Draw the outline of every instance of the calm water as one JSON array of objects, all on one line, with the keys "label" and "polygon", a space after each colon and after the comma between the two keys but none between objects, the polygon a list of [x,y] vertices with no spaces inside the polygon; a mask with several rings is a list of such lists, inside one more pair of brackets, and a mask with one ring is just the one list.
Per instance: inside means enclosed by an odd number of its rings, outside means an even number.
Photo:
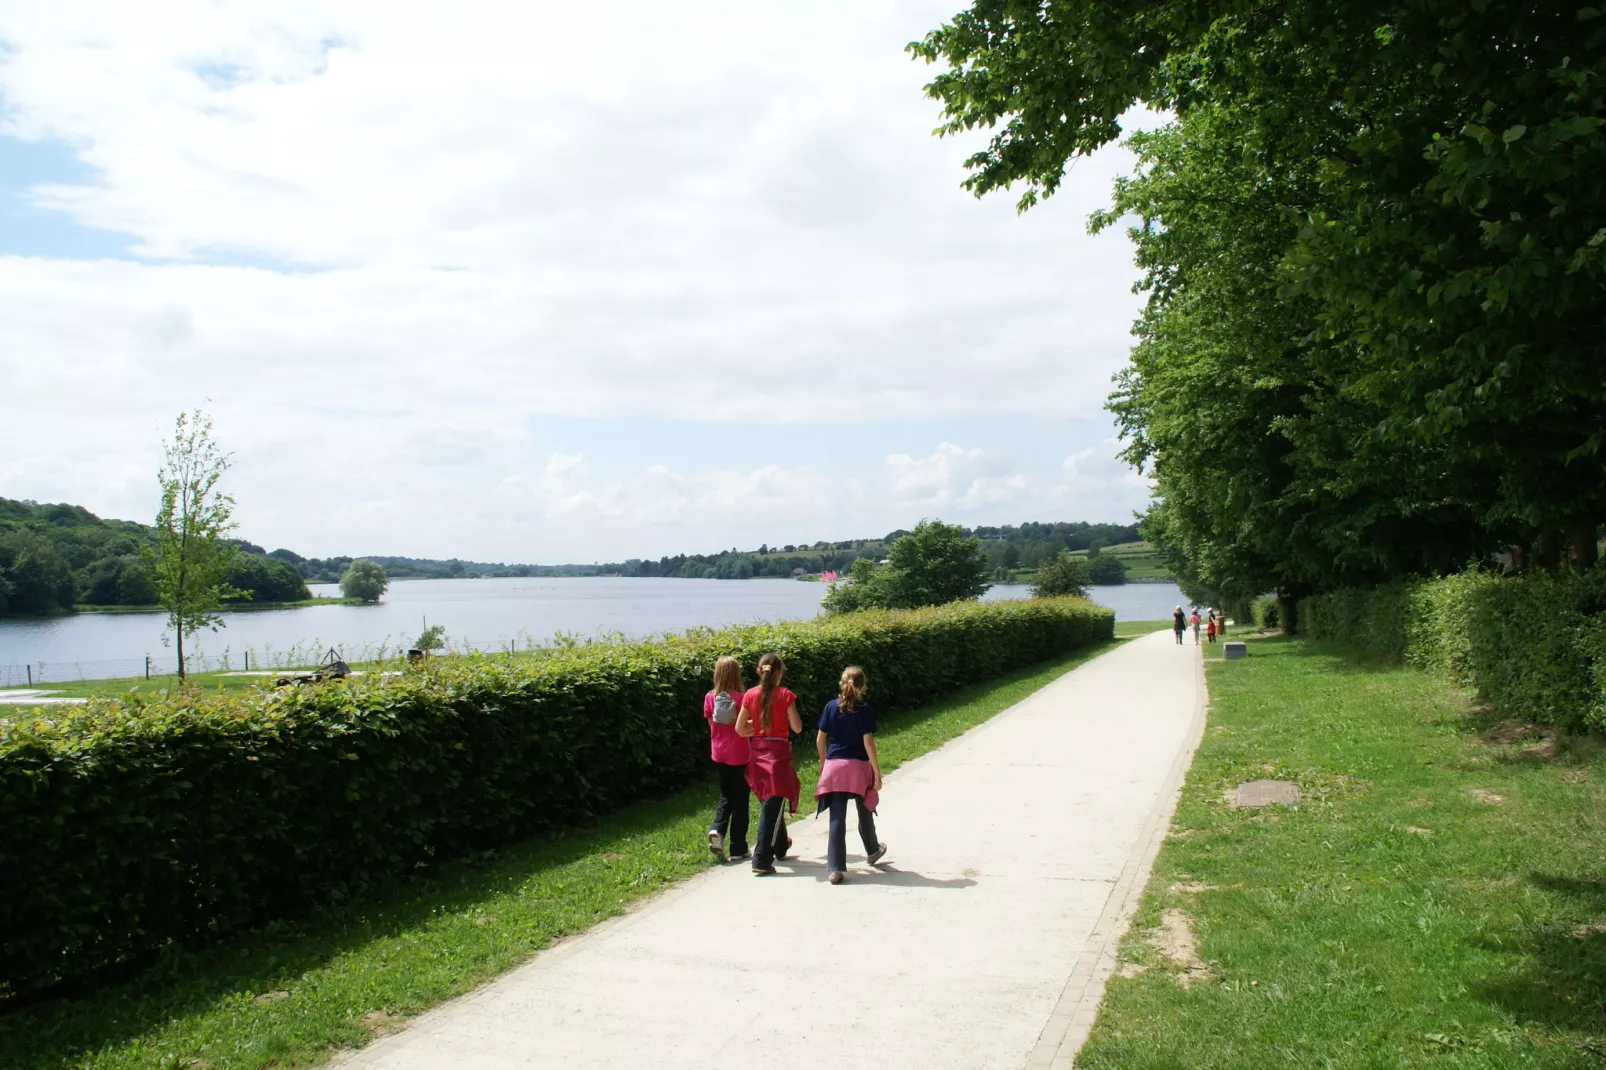
[{"label": "calm water", "polygon": [[[560,633],[589,637],[617,633],[634,637],[693,628],[817,616],[824,585],[788,580],[717,581],[713,580],[593,578],[508,579],[394,581],[382,602],[371,606],[328,606],[229,612],[225,629],[197,636],[187,647],[205,658],[195,669],[219,667],[226,655],[230,668],[242,668],[248,650],[255,665],[311,664],[330,646],[341,650],[350,660],[409,647],[427,623],[443,625],[451,646],[493,650],[542,644]],[[166,616],[158,613],[82,614],[46,620],[0,620],[0,687],[26,683],[26,665],[32,665],[35,681],[122,676],[142,673],[147,655],[164,671],[170,671],[171,651],[161,645]],[[1119,620],[1165,619],[1182,598],[1174,584],[1132,584],[1094,589],[1092,598],[1115,609]],[[1027,597],[1027,587],[1010,585],[992,588],[987,598]],[[315,595],[338,595],[335,585],[313,585]]]}]

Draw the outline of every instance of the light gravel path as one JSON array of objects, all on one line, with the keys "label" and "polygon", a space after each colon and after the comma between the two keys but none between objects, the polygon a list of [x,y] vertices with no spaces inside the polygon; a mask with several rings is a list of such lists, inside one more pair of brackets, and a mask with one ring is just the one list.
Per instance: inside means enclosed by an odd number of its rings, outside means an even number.
[{"label": "light gravel path", "polygon": [[881,1067],[925,1070],[1069,1066],[1089,1026],[1202,728],[1205,696],[1199,647],[1177,647],[1169,630],[1135,640],[1078,668],[992,720],[888,776],[879,825],[891,849],[882,872],[866,869],[851,828],[849,882],[833,888],[824,881],[825,820],[794,824],[795,853],[775,877],[755,878],[744,864],[716,868],[573,940],[338,1062],[362,1070],[511,1070],[517,1068]]}]

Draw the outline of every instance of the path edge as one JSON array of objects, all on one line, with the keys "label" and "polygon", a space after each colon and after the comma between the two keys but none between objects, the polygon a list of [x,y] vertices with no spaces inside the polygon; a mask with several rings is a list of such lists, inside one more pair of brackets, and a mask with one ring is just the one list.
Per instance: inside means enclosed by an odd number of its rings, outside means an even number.
[{"label": "path edge", "polygon": [[1116,952],[1130,925],[1167,833],[1206,723],[1209,703],[1202,650],[1196,668],[1194,707],[1187,733],[1133,848],[1037,1042],[1025,1064],[1026,1070],[1072,1070],[1081,1047],[1089,1037],[1109,979],[1117,965]]}]

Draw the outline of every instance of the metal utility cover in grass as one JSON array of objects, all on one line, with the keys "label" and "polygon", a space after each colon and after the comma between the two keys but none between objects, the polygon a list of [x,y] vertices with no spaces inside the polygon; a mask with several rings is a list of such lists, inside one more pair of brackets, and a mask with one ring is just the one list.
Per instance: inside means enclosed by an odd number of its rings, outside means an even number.
[{"label": "metal utility cover in grass", "polygon": [[1236,660],[1246,657],[1247,651],[1246,644],[1240,641],[1229,641],[1224,644],[1224,658],[1227,660]]},{"label": "metal utility cover in grass", "polygon": [[1263,779],[1238,784],[1234,805],[1241,808],[1259,807],[1273,804],[1286,805],[1296,805],[1301,799],[1300,793],[1296,785],[1291,782]]}]

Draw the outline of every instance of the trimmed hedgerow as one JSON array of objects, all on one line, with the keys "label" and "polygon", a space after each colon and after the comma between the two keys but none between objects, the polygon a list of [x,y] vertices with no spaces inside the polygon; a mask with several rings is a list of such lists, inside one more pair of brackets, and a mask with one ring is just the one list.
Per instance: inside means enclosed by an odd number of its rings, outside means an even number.
[{"label": "trimmed hedgerow", "polygon": [[1314,638],[1351,642],[1405,662],[1473,690],[1506,716],[1567,727],[1606,727],[1606,569],[1605,565],[1587,572],[1537,573],[1506,577],[1472,570],[1443,578],[1390,585],[1373,589],[1340,591],[1304,600],[1300,607],[1301,631]]},{"label": "trimmed hedgerow", "polygon": [[867,670],[878,711],[892,716],[964,687],[1113,636],[1113,613],[1081,599],[1067,598],[855,614],[802,623],[697,631],[652,642],[586,645],[523,664],[480,658],[448,659],[394,678],[371,677],[302,688],[244,694],[177,692],[161,698],[102,699],[62,718],[0,724],[0,993],[14,995],[159,951],[358,894],[374,882],[667,792],[707,775],[707,737],[700,710],[714,656],[731,653],[751,669],[763,650],[780,651],[807,717],[833,695],[841,667],[856,662]]}]

